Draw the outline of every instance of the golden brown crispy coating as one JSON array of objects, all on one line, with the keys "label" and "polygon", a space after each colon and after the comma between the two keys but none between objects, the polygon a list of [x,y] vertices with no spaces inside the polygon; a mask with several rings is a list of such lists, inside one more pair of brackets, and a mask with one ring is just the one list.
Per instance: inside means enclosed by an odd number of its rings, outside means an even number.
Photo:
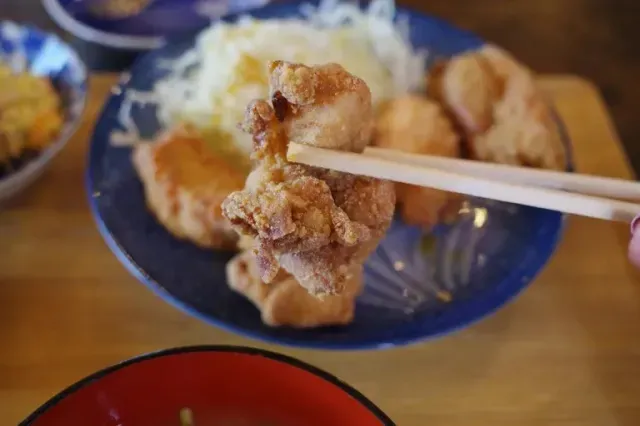
[{"label": "golden brown crispy coating", "polygon": [[[258,163],[247,179],[244,190],[233,193],[223,203],[224,214],[240,234],[255,238],[255,252],[261,279],[268,283],[275,279],[281,267],[293,275],[302,286],[315,295],[341,293],[355,265],[360,265],[377,244],[389,225],[393,214],[395,195],[392,183],[369,178],[322,170],[286,162],[286,146],[290,140],[335,149],[362,150],[371,132],[373,120],[368,89],[363,82],[336,65],[313,67],[275,62],[270,65],[273,97],[271,102],[255,101],[249,105],[242,128],[254,135],[254,158]],[[356,119],[345,110],[348,106],[362,114]]]},{"label": "golden brown crispy coating", "polygon": [[[377,146],[418,154],[422,154],[454,158],[460,156],[459,138],[438,103],[418,95],[406,95],[390,102],[383,108],[378,117],[374,141]],[[459,195],[430,188],[397,183],[396,188],[398,202],[403,220],[409,224],[430,227],[444,219],[444,215],[452,210],[456,210],[461,199]]]},{"label": "golden brown crispy coating", "polygon": [[308,293],[292,276],[281,270],[270,284],[262,283],[253,253],[248,250],[235,256],[227,265],[227,281],[231,289],[241,294],[251,301],[261,312],[262,321],[269,326],[287,326],[299,328],[307,328],[334,325],[344,325],[352,321],[354,315],[355,299],[362,289],[362,273],[360,268],[353,272],[350,279],[345,283],[345,290],[341,295],[326,296],[322,298],[315,297]]},{"label": "golden brown crispy coating", "polygon": [[462,127],[469,132],[477,133],[486,131],[493,122],[493,105],[498,99],[501,89],[499,82],[487,60],[480,55],[473,53],[466,53],[455,57],[448,63],[442,77],[442,88],[441,93],[445,104],[450,106],[454,114],[458,119]]},{"label": "golden brown crispy coating", "polygon": [[270,64],[270,84],[272,97],[279,94],[286,100],[289,108],[278,108],[278,103],[273,103],[277,113],[282,110],[282,115],[286,117],[284,123],[288,140],[301,144],[346,151],[360,152],[369,144],[373,129],[371,95],[368,87],[364,81],[350,74],[338,64],[329,64],[312,67],[280,61],[276,61]]},{"label": "golden brown crispy coating", "polygon": [[176,237],[190,240],[200,246],[207,248],[232,248],[238,237],[222,214],[221,203],[229,193],[242,188],[244,180],[244,173],[230,166],[228,162],[212,153],[203,138],[191,130],[180,128],[164,135],[154,144],[139,145],[135,147],[132,158],[134,166],[144,186],[146,202],[159,221]]},{"label": "golden brown crispy coating", "polygon": [[[225,213],[233,225],[244,233],[257,239],[260,251],[258,262],[263,272],[262,277],[265,282],[272,281],[279,268],[274,253],[299,252],[313,252],[324,248],[334,243],[352,247],[371,238],[371,233],[365,225],[352,221],[345,212],[334,203],[330,187],[323,180],[304,174],[303,168],[295,165],[285,166],[286,177],[281,181],[265,180],[262,186],[253,190],[235,192],[229,195],[224,204]],[[294,173],[288,173],[292,168]]]},{"label": "golden brown crispy coating", "polygon": [[471,155],[480,160],[508,164],[562,170],[566,164],[566,155],[558,129],[546,100],[536,85],[533,73],[501,48],[487,44],[479,50],[465,53],[453,58],[433,75],[431,92],[435,93],[453,115],[464,132]]}]

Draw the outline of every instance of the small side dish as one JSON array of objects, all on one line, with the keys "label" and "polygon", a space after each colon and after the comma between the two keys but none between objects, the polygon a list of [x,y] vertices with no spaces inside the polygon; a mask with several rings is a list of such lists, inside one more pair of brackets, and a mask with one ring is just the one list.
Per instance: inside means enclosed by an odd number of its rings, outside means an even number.
[{"label": "small side dish", "polygon": [[60,132],[64,122],[64,117],[60,97],[53,86],[49,78],[36,76],[28,72],[15,72],[6,64],[0,61],[0,179],[18,170],[29,161],[35,158],[55,141]]}]

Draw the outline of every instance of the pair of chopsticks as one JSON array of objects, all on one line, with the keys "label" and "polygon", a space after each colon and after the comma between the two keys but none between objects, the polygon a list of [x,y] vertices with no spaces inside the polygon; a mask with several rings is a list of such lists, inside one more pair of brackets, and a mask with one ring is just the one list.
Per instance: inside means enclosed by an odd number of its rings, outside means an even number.
[{"label": "pair of chopsticks", "polygon": [[534,169],[464,160],[405,153],[400,151],[369,147],[361,154],[330,150],[290,143],[287,154],[288,161],[354,174],[372,177],[506,202],[558,211],[571,214],[615,221],[631,222],[640,211],[640,204],[616,200],[610,198],[640,199],[640,183],[618,179]]}]

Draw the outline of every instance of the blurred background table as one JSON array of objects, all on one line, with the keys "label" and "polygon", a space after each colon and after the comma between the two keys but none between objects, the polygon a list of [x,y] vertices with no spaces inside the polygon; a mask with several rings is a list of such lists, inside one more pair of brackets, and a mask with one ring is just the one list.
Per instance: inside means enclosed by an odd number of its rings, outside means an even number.
[{"label": "blurred background table", "polygon": [[[284,352],[326,369],[362,391],[402,426],[545,426],[549,425],[636,426],[640,423],[640,290],[636,272],[628,266],[625,252],[629,231],[626,225],[579,218],[569,218],[565,235],[554,258],[524,294],[495,315],[466,330],[436,341],[394,350],[355,353],[312,351],[270,346],[225,333],[187,316],[165,303],[131,277],[104,244],[90,215],[83,183],[86,154],[93,124],[116,75],[93,75],[88,106],[81,128],[41,181],[0,209],[0,424],[16,424],[48,398],[75,381],[99,369],[135,355],[168,347],[206,343],[251,345]],[[595,88],[583,80],[572,77],[543,77],[540,84],[552,94],[573,140],[577,168],[580,172],[628,178],[632,175]]]},{"label": "blurred background table", "polygon": [[[640,121],[636,118],[640,107],[640,85],[636,82],[640,71],[640,26],[637,22],[640,11],[640,6],[636,0],[453,0],[442,1],[412,0],[397,0],[399,4],[441,17],[459,26],[473,31],[513,52],[524,62],[538,71],[548,73],[569,73],[582,75],[597,83],[610,109],[632,164],[637,173],[640,169]],[[0,0],[0,18],[31,22],[45,29],[61,32],[45,13],[40,0]]]}]

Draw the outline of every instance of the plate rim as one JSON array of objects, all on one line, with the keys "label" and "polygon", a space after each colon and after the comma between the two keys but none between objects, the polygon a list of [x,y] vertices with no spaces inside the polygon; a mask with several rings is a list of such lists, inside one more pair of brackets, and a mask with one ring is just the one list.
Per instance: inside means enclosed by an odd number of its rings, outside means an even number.
[{"label": "plate rim", "polygon": [[96,29],[76,19],[70,14],[66,10],[57,0],[42,0],[43,7],[56,24],[73,35],[85,41],[98,44],[103,46],[131,51],[142,50],[152,50],[161,47],[165,44],[165,38],[161,36],[132,36],[113,33]]}]

